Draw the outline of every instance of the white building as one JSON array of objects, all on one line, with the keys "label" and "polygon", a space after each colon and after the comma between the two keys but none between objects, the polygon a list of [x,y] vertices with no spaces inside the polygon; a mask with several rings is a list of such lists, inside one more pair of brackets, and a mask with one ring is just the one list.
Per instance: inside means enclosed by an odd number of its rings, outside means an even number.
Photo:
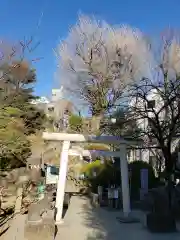
[{"label": "white building", "polygon": [[31,104],[35,104],[33,105],[40,104],[48,104],[50,101],[45,97],[42,97],[35,99],[31,101]]},{"label": "white building", "polygon": [[65,130],[68,126],[68,122],[69,116],[74,110],[74,105],[69,101],[64,98],[63,93],[63,87],[59,88],[61,89],[52,89],[51,95],[50,99],[49,99],[45,97],[41,97],[37,99],[32,101],[31,103],[37,106],[38,109],[44,110],[44,111],[48,117],[52,117],[53,123],[54,121],[54,126],[56,130]]},{"label": "white building", "polygon": [[[156,111],[154,112],[158,112],[164,104],[164,103],[160,95],[156,89],[152,89],[154,90],[150,91],[147,97],[148,103],[147,102],[145,103],[140,99],[134,99],[130,102],[130,106],[135,107],[135,108],[144,110],[146,106],[147,109],[152,109],[152,108]],[[131,150],[129,154],[129,159],[130,161],[141,160],[146,161],[150,163],[156,162],[157,158],[157,155],[161,153],[160,152],[158,149],[152,148],[150,149],[142,149],[141,151],[139,150]],[[137,120],[137,126],[144,130],[145,133],[149,126],[150,127],[151,127],[151,123],[150,122],[149,123],[147,118],[145,119],[141,118]],[[176,147],[179,143],[179,139],[177,139],[175,138],[172,144],[172,152],[174,151]],[[165,111],[161,111],[159,115],[159,120],[163,120],[165,117]],[[154,115],[152,111],[149,111],[148,114],[151,119],[155,116]],[[151,146],[153,146],[152,142],[151,141]]]},{"label": "white building", "polygon": [[37,108],[44,111],[46,114],[47,110],[47,106],[50,102],[51,101],[47,98],[45,97],[42,97],[35,99],[31,101],[31,104],[36,105]]},{"label": "white building", "polygon": [[52,93],[51,100],[52,102],[56,102],[61,99],[63,98],[63,86],[59,89],[52,89]]}]

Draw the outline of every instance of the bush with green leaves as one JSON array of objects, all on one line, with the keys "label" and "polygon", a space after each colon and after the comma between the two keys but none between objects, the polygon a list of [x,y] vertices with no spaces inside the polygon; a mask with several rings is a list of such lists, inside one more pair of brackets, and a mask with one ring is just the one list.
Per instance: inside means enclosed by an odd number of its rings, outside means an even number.
[{"label": "bush with green leaves", "polygon": [[22,119],[20,118],[21,112],[19,109],[11,107],[3,107],[5,108],[0,108],[0,169],[19,167],[25,165],[27,157],[29,156],[31,152],[30,147],[30,142],[29,142],[24,134],[24,124]]},{"label": "bush with green leaves", "polygon": [[91,162],[83,165],[82,170],[81,168],[81,172],[83,172],[88,179],[89,177],[89,179],[94,177],[95,176],[94,173],[96,173],[96,176],[102,171],[103,167],[103,165],[102,165],[100,160],[96,160],[96,161]]},{"label": "bush with green leaves", "polygon": [[69,126],[71,131],[76,132],[80,132],[82,131],[83,121],[82,117],[78,115],[72,114],[69,118]]},{"label": "bush with green leaves", "polygon": [[114,167],[114,166],[111,161],[106,161],[103,163],[102,164],[101,160],[97,160],[90,163],[84,165],[81,171],[84,173],[87,178],[86,177],[86,182],[90,185],[92,192],[95,192],[96,194],[99,185],[105,187],[103,188],[108,187],[109,184],[115,184],[120,185],[120,170]]},{"label": "bush with green leaves", "polygon": [[32,100],[36,98],[33,93],[33,86],[36,81],[36,71],[25,61],[20,60],[18,61],[8,61],[3,64],[0,64],[0,69],[3,76],[0,82],[0,169],[5,168],[12,168],[21,166],[25,164],[27,159],[31,152],[31,146],[28,140],[27,136],[36,133],[36,131],[43,129],[46,121],[45,115],[43,111],[39,110],[33,105],[31,103]]}]

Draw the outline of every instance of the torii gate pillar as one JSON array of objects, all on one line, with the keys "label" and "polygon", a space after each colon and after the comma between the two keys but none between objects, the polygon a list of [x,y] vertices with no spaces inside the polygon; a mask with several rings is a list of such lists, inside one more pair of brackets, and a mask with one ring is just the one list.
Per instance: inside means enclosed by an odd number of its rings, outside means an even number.
[{"label": "torii gate pillar", "polygon": [[64,196],[65,192],[66,178],[67,174],[68,160],[68,154],[70,146],[70,141],[64,141],[63,144],[62,151],[60,157],[60,165],[59,176],[57,186],[56,203],[56,224],[61,224],[62,222],[63,208]]},{"label": "torii gate pillar", "polygon": [[127,156],[127,149],[125,144],[122,144],[120,147],[120,162],[121,180],[122,195],[123,205],[123,211],[124,217],[128,217],[131,211],[130,204],[130,199],[129,182],[129,176]]}]

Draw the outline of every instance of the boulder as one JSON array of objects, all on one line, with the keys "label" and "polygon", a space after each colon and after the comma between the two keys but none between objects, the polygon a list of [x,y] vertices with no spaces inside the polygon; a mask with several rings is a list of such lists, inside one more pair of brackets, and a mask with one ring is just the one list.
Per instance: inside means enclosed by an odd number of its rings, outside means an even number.
[{"label": "boulder", "polygon": [[52,221],[47,221],[36,224],[32,224],[28,223],[25,227],[25,229],[24,236],[26,240],[45,240],[43,239],[50,240],[54,240],[55,232],[55,225],[54,221],[50,220]]},{"label": "boulder", "polygon": [[44,199],[41,200],[35,203],[32,203],[30,207],[29,208],[28,217],[27,221],[30,222],[42,222],[42,214],[50,209],[51,209],[51,202],[49,201],[49,197],[47,196],[45,196]]},{"label": "boulder", "polygon": [[164,187],[158,187],[160,188],[155,188],[150,190],[148,194],[146,195],[141,203],[143,210],[149,212],[163,213],[168,210],[169,206],[169,201],[167,189]]},{"label": "boulder", "polygon": [[170,214],[149,213],[148,215],[147,213],[147,221],[146,225],[149,231],[159,233],[175,232],[176,230],[176,223],[174,217]]}]

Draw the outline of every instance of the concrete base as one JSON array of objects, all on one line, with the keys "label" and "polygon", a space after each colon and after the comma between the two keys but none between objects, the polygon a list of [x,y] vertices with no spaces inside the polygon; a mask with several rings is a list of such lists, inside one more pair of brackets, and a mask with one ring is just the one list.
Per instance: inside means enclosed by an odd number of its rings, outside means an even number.
[{"label": "concrete base", "polygon": [[25,230],[24,235],[26,240],[44,240],[44,239],[48,240],[52,240],[54,239],[55,231],[55,226],[54,222],[48,222],[50,223],[45,223],[35,224],[28,224],[25,226]]},{"label": "concrete base", "polygon": [[64,224],[64,220],[63,219],[59,221],[57,221],[56,220],[55,225],[60,225]]},{"label": "concrete base", "polygon": [[127,215],[124,215],[123,213],[118,217],[115,218],[121,223],[139,223],[140,221],[140,219],[136,217],[131,214]]},{"label": "concrete base", "polygon": [[33,221],[30,220],[30,222],[28,219],[27,224],[30,225],[35,225],[40,224],[44,221],[41,219]]},{"label": "concrete base", "polygon": [[91,203],[94,207],[98,207],[99,205],[99,201],[98,194],[94,193],[91,193],[90,195],[91,199]]}]

